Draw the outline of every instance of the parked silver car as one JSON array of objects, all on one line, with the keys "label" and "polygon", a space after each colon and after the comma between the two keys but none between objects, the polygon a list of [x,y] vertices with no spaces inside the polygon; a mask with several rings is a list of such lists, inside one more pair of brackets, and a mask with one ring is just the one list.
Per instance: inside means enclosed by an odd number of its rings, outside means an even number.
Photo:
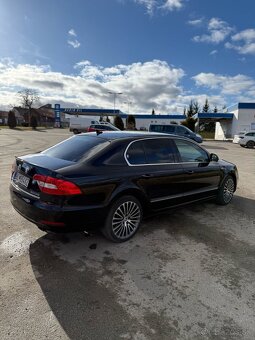
[{"label": "parked silver car", "polygon": [[240,141],[239,142],[240,146],[249,148],[253,148],[255,145],[255,131],[248,132],[244,134],[246,135],[240,137]]}]

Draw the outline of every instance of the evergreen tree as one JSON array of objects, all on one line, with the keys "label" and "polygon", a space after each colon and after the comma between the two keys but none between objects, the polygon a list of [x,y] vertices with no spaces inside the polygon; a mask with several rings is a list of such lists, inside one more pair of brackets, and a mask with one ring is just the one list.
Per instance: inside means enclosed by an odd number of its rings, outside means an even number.
[{"label": "evergreen tree", "polygon": [[206,97],[205,103],[203,107],[203,112],[205,113],[210,112],[210,108],[209,103],[207,98]]},{"label": "evergreen tree", "polygon": [[8,116],[8,121],[7,123],[10,129],[12,129],[16,127],[17,125],[16,117],[14,111],[10,110],[12,111],[9,111]]},{"label": "evergreen tree", "polygon": [[99,119],[99,122],[103,122],[103,115],[101,115]]},{"label": "evergreen tree", "polygon": [[153,108],[152,113],[152,115],[155,115],[155,110]]},{"label": "evergreen tree", "polygon": [[108,116],[107,115],[106,122],[110,123],[110,120]]},{"label": "evergreen tree", "polygon": [[120,116],[116,115],[114,119],[114,124],[118,129],[123,130],[124,130],[124,124]]},{"label": "evergreen tree", "polygon": [[192,117],[194,114],[193,101],[191,100],[187,110],[187,115],[186,113],[187,117]]},{"label": "evergreen tree", "polygon": [[216,113],[218,112],[217,106],[215,106],[213,112]]},{"label": "evergreen tree", "polygon": [[183,111],[183,115],[187,116],[186,115],[186,106]]},{"label": "evergreen tree", "polygon": [[136,124],[135,117],[132,115],[128,115],[126,122],[127,129],[131,130],[135,130],[136,128]]},{"label": "evergreen tree", "polygon": [[194,114],[195,114],[199,113],[200,109],[199,105],[197,101],[196,100],[193,104],[193,110]]},{"label": "evergreen tree", "polygon": [[187,117],[184,121],[180,122],[182,123],[180,124],[185,126],[194,132],[195,130],[195,125],[197,121],[197,119],[195,119],[192,117]]}]

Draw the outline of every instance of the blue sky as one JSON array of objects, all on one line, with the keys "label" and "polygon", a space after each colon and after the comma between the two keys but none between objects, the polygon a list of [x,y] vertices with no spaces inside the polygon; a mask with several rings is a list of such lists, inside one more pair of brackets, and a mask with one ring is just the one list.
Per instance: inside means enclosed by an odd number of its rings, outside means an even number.
[{"label": "blue sky", "polygon": [[201,106],[207,96],[212,108],[215,104],[221,109],[223,105],[230,105],[238,101],[255,101],[255,0],[249,0],[76,0],[8,0],[0,0],[0,108],[5,109],[18,103],[16,92],[25,87],[37,89],[41,98],[41,103],[59,103],[67,107],[113,107],[113,98],[107,91],[123,92],[117,99],[117,107],[126,112],[130,101],[130,112],[150,113],[153,108],[159,113],[181,112],[191,99],[198,100]]}]

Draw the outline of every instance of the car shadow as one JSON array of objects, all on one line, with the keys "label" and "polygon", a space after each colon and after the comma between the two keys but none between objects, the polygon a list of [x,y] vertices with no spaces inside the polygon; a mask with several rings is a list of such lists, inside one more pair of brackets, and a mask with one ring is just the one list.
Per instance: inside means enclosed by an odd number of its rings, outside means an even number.
[{"label": "car shadow", "polygon": [[[101,275],[97,267],[91,267],[91,261],[90,254],[93,253],[94,261],[99,263],[104,262],[106,257],[111,253],[107,250],[108,246],[112,247],[113,244],[104,239],[99,233],[89,236],[79,233],[65,235],[57,234],[48,234],[38,239],[30,245],[29,251],[32,268],[36,279],[52,311],[67,335],[69,339],[119,339],[119,335],[125,333],[128,324],[134,324],[130,317],[120,304],[118,304],[116,295],[113,290],[100,282]],[[87,266],[87,262],[90,262],[90,266]]]},{"label": "car shadow", "polygon": [[[171,210],[146,220],[142,226],[137,237],[139,241],[131,240],[123,244],[115,244],[108,241],[99,233],[88,235],[84,233],[66,234],[46,234],[30,245],[29,254],[32,267],[35,277],[51,309],[69,339],[123,339],[128,332],[132,335],[132,331],[143,330],[143,327],[136,318],[132,317],[118,301],[116,290],[118,286],[124,284],[122,277],[111,271],[112,260],[119,269],[126,270],[124,259],[111,257],[111,253],[131,252],[139,262],[139,251],[142,251],[145,238],[150,238],[151,233],[167,228],[172,235],[189,237],[211,246],[213,250],[217,247],[219,252],[229,248],[229,256],[233,256],[237,243],[233,243],[235,247],[230,246],[232,241],[227,239],[225,233],[220,230],[214,229],[212,215],[210,217],[212,224],[206,227],[203,223],[192,224],[189,217],[192,213],[196,220],[196,214],[223,214],[230,215],[242,213],[246,215],[255,217],[254,206],[254,200],[239,196],[235,196],[231,204],[225,207],[215,205],[213,202],[199,203],[191,205],[172,211]],[[235,259],[243,265],[247,262],[247,248],[243,251],[243,246],[240,242],[240,250]],[[109,279],[108,283],[104,281],[105,277]],[[225,246],[230,242],[229,247]]]}]

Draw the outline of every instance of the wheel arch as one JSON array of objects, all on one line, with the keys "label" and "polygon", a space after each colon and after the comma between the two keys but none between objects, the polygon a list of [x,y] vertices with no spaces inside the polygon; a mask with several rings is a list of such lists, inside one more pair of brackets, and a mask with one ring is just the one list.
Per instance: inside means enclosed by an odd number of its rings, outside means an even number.
[{"label": "wheel arch", "polygon": [[144,211],[146,211],[147,210],[149,206],[149,202],[146,196],[142,191],[137,188],[123,188],[123,190],[119,190],[118,192],[113,193],[113,194],[110,200],[110,204],[112,204],[118,199],[121,197],[129,195],[134,196],[140,203]]}]

